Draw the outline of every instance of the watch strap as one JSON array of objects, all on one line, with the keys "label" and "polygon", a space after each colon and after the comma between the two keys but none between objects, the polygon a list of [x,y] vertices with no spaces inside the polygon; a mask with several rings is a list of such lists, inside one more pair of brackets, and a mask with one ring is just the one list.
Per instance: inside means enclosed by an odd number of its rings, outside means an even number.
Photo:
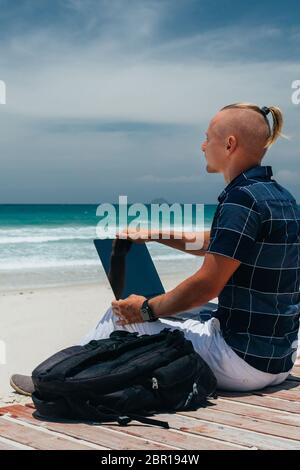
[{"label": "watch strap", "polygon": [[149,304],[149,299],[147,299],[143,302],[142,307],[142,309],[146,310],[149,317],[149,318],[147,321],[151,322],[159,320],[158,319],[155,315]]}]

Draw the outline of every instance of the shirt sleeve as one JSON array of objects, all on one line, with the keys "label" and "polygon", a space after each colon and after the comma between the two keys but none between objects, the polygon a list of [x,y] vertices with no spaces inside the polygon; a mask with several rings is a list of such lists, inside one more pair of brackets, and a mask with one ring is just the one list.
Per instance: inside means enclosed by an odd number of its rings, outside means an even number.
[{"label": "shirt sleeve", "polygon": [[243,262],[247,262],[250,253],[258,239],[261,227],[261,216],[254,198],[243,189],[233,189],[227,196],[225,200],[218,207],[212,224],[210,241],[207,252],[220,254]]}]

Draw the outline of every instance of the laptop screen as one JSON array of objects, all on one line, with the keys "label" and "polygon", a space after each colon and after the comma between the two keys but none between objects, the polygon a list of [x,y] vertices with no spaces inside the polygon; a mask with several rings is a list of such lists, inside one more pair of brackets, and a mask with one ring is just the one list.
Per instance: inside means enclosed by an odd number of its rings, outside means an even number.
[{"label": "laptop screen", "polygon": [[165,291],[145,243],[140,244],[129,241],[131,240],[113,239],[96,239],[94,243],[99,256],[113,291],[116,299],[124,299],[133,294],[141,295],[148,298],[164,293]]}]

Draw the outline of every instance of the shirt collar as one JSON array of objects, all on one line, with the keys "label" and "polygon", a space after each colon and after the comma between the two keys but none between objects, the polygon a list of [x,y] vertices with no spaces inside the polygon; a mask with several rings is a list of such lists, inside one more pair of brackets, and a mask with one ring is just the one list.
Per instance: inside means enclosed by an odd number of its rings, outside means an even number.
[{"label": "shirt collar", "polygon": [[224,189],[221,193],[218,198],[219,202],[223,201],[226,195],[232,188],[240,185],[249,179],[259,179],[264,178],[262,179],[270,180],[273,174],[271,166],[265,166],[257,165],[243,172],[233,179]]}]

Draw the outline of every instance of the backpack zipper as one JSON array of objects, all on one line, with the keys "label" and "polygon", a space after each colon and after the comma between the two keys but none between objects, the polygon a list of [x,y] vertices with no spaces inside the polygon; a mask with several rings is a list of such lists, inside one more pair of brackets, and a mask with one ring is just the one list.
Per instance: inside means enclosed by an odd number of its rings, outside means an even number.
[{"label": "backpack zipper", "polygon": [[159,388],[158,386],[158,382],[156,378],[154,376],[152,379],[152,387],[153,389],[157,389]]},{"label": "backpack zipper", "polygon": [[184,402],[184,407],[187,407],[191,401],[193,397],[193,396],[198,395],[197,383],[195,381],[193,384],[193,388],[192,392],[189,393],[185,403]]}]

